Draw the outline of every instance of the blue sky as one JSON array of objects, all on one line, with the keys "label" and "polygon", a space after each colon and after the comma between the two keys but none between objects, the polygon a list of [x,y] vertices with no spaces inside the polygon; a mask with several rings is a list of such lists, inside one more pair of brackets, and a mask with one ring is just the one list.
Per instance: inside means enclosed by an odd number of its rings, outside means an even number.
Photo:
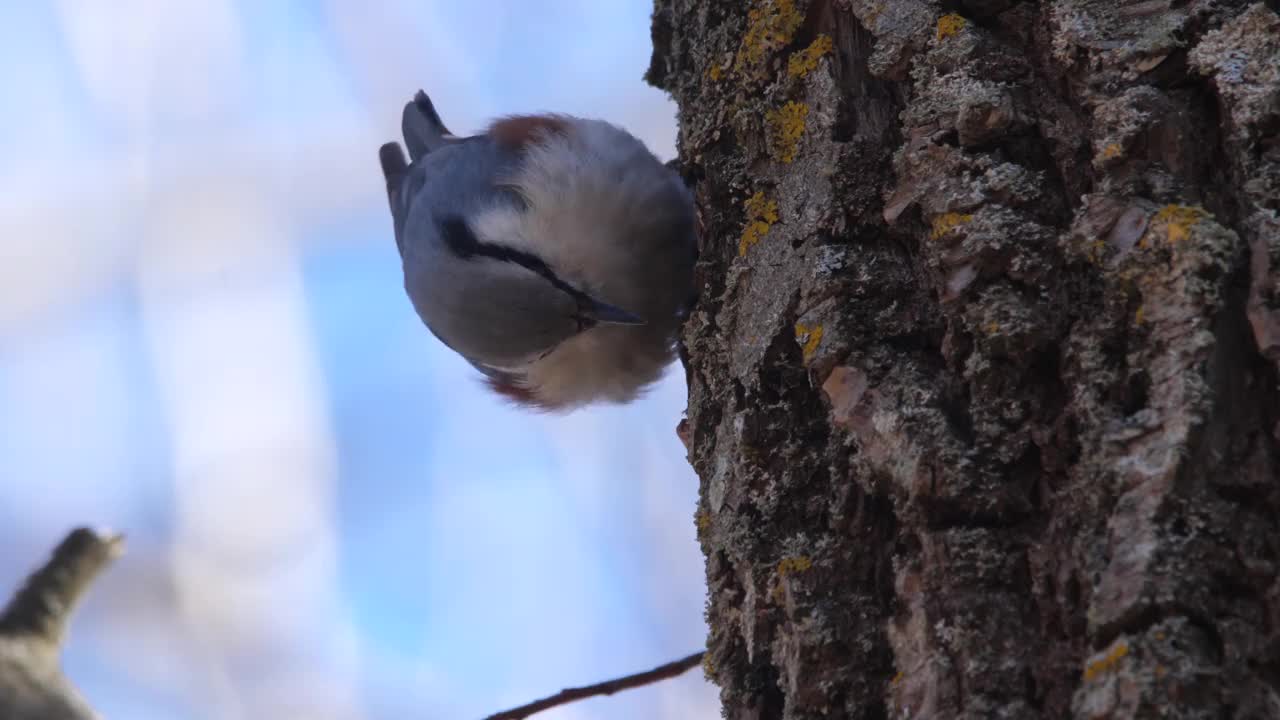
[{"label": "blue sky", "polygon": [[[550,110],[602,117],[629,128],[665,160],[674,154],[674,105],[640,80],[649,54],[648,2],[383,3],[198,0],[61,1],[0,4],[0,87],[10,102],[0,122],[0,247],[7,262],[0,288],[0,479],[0,582],[10,588],[75,524],[106,525],[129,534],[129,552],[95,587],[73,626],[67,670],[108,718],[473,718],[559,689],[653,666],[701,647],[703,571],[692,524],[697,483],[674,433],[685,399],[678,367],[642,402],[558,416],[524,414],[485,395],[471,370],[427,334],[404,296],[375,156],[378,144],[396,136],[401,106],[417,87],[429,91],[454,131],[467,133],[499,113]],[[718,718],[714,691],[695,671],[674,682],[545,714],[549,718]]]}]

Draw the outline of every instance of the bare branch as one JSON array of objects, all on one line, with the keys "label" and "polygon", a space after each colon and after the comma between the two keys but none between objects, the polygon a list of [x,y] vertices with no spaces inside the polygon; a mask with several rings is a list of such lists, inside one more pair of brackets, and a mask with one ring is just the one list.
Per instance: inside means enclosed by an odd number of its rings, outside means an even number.
[{"label": "bare branch", "polygon": [[0,616],[0,636],[37,638],[55,645],[60,644],[65,633],[69,616],[87,587],[104,567],[122,551],[123,539],[121,535],[108,533],[101,534],[87,528],[76,528],[60,543],[47,563],[29,576]]},{"label": "bare branch", "polygon": [[93,711],[63,674],[60,665],[60,655],[70,615],[87,588],[105,566],[122,552],[123,536],[79,528],[70,533],[59,545],[48,562],[29,577],[0,615],[0,716],[8,720],[96,720],[99,716]]},{"label": "bare branch", "polygon": [[521,720],[541,711],[572,702],[596,696],[607,695],[653,683],[680,675],[702,662],[705,651],[700,651],[684,658],[662,665],[651,670],[584,687],[565,689],[555,695],[535,701],[525,705],[489,716],[484,720]]}]

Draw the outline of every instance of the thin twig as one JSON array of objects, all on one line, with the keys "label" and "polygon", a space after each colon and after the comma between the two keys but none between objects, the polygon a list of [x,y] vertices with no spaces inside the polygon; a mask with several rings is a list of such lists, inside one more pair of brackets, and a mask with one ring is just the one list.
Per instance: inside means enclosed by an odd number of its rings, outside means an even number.
[{"label": "thin twig", "polygon": [[86,527],[74,529],[59,545],[46,564],[30,575],[0,614],[0,637],[24,637],[41,640],[55,646],[61,644],[72,611],[89,585],[106,565],[121,553],[123,546],[123,535],[95,531]]},{"label": "thin twig", "polygon": [[597,696],[613,694],[617,692],[638,687],[680,675],[702,662],[705,651],[700,651],[679,660],[662,665],[651,670],[579,688],[567,688],[556,694],[513,709],[488,716],[485,720],[520,720],[541,711],[579,700]]}]

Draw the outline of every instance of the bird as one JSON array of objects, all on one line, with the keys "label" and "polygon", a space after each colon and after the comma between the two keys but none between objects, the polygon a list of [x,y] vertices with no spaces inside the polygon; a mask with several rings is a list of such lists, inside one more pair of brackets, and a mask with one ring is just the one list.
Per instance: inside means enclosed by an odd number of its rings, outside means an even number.
[{"label": "bird", "polygon": [[448,130],[427,94],[420,89],[403,108],[400,128],[409,157],[395,140],[381,145],[379,153],[406,292],[419,318],[439,341],[473,366],[490,389],[520,407],[544,411],[567,411],[595,403],[628,403],[643,394],[673,361],[679,330],[694,298],[694,267],[697,257],[694,200],[683,179],[629,132],[609,122],[563,114],[509,115],[493,120],[482,133],[459,137]]}]

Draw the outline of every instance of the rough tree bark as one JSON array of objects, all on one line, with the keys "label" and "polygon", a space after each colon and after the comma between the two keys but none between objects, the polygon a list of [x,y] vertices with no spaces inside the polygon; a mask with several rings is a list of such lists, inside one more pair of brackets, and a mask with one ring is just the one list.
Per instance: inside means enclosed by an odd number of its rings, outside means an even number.
[{"label": "rough tree bark", "polygon": [[656,0],[649,81],[673,94],[680,107],[679,156],[702,209],[700,300],[684,331],[690,369],[689,456],[702,479],[697,516],[709,587],[707,674],[718,683],[728,718],[1280,718],[1280,4],[1198,0],[1014,2],[1010,0]]}]

